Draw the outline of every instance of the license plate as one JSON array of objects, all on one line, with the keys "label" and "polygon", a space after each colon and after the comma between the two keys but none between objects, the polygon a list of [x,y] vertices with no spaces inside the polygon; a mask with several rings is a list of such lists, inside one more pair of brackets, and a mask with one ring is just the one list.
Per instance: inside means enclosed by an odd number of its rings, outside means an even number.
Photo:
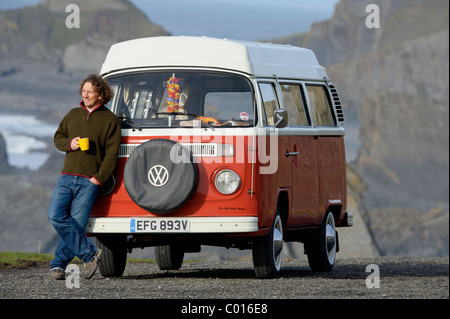
[{"label": "license plate", "polygon": [[159,232],[157,233],[164,232],[189,232],[190,228],[190,224],[188,219],[167,219],[154,218],[150,219],[130,219],[130,232]]}]

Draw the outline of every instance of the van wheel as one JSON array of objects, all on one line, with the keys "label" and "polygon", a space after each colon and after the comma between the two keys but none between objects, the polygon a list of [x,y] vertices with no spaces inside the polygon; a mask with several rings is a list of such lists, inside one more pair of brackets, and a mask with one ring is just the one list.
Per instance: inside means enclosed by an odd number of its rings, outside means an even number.
[{"label": "van wheel", "polygon": [[310,267],[312,271],[323,272],[331,271],[335,263],[337,248],[337,232],[335,226],[335,220],[332,213],[328,212],[320,226],[312,234],[305,243],[305,249]]},{"label": "van wheel", "polygon": [[166,245],[162,246],[157,246],[154,248],[155,252],[156,262],[160,270],[179,270],[183,262],[184,256],[184,250],[180,246],[174,245]]},{"label": "van wheel", "polygon": [[258,278],[274,278],[278,277],[281,269],[283,254],[283,230],[281,218],[277,210],[277,213],[272,227],[270,233],[266,236],[258,238],[254,241],[252,251],[255,273]]},{"label": "van wheel", "polygon": [[100,237],[96,237],[96,243],[98,248],[102,249],[102,253],[101,258],[98,265],[100,272],[103,277],[119,277],[123,274],[126,264],[127,255],[126,242],[126,237],[121,235],[116,236]]}]

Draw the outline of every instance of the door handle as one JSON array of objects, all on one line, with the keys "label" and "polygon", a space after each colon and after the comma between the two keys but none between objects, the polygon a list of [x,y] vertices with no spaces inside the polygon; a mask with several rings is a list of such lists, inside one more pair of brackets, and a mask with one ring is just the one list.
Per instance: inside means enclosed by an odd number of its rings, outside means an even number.
[{"label": "door handle", "polygon": [[299,152],[287,152],[284,154],[286,157],[295,156],[299,155]]}]

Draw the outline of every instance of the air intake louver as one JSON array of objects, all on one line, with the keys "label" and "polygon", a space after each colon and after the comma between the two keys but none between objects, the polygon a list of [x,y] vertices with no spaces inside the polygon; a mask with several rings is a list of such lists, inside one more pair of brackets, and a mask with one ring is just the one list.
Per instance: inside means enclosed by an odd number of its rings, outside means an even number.
[{"label": "air intake louver", "polygon": [[[217,143],[179,143],[186,148],[192,153],[193,157],[218,157],[218,147]],[[136,147],[141,144],[121,144],[119,150],[119,158],[125,158],[129,157]]]},{"label": "air intake louver", "polygon": [[329,84],[329,86],[332,96],[333,101],[336,109],[336,113],[338,122],[344,122],[344,113],[342,107],[341,100],[340,100],[338,92],[336,88],[333,84]]}]

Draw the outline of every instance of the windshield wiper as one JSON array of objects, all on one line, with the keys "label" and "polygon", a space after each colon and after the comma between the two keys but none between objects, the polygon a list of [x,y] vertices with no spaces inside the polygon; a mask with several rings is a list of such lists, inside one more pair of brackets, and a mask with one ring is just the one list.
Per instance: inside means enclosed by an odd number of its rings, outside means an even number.
[{"label": "windshield wiper", "polygon": [[134,132],[134,130],[142,131],[141,127],[138,126],[135,122],[128,118],[123,116],[120,116],[118,117],[121,122],[122,123],[126,124],[132,128]]}]

